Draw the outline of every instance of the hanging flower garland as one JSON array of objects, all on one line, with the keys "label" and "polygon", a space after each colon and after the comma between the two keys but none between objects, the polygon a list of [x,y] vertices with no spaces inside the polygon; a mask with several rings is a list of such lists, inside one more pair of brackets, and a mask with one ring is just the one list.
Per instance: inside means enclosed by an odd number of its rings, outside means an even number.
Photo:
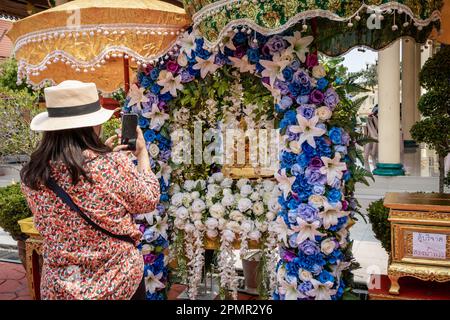
[{"label": "hanging flower garland", "polygon": [[[356,144],[344,128],[332,125],[332,116],[339,104],[340,98],[334,87],[339,87],[339,79],[328,78],[324,67],[319,64],[317,55],[309,50],[309,46],[314,39],[310,36],[303,36],[300,31],[290,30],[286,34],[266,37],[243,28],[236,31],[226,44],[216,51],[205,49],[203,39],[188,31],[180,40],[180,49],[172,58],[155,65],[150,65],[138,75],[139,90],[132,106],[129,102],[125,110],[137,112],[141,116],[140,124],[145,130],[145,135],[152,158],[152,167],[160,177],[162,194],[161,199],[163,206],[167,207],[168,200],[170,143],[167,128],[168,102],[175,98],[186,84],[196,79],[202,79],[225,65],[232,65],[242,72],[250,72],[262,78],[262,82],[272,94],[276,103],[274,113],[279,120],[279,126],[287,145],[281,153],[281,170],[275,175],[282,194],[279,198],[280,209],[272,228],[281,247],[281,256],[276,268],[277,274],[273,299],[340,299],[347,285],[342,276],[350,266],[351,258],[347,228],[351,222],[357,206],[345,184],[352,179],[353,160],[348,153]],[[186,111],[178,110],[180,120],[189,121]],[[153,225],[144,223],[144,235]],[[230,240],[227,233],[222,232],[221,237]],[[165,211],[162,207],[157,216],[163,216]],[[197,239],[202,235],[198,234],[193,239]],[[195,248],[196,241],[191,244]]]}]

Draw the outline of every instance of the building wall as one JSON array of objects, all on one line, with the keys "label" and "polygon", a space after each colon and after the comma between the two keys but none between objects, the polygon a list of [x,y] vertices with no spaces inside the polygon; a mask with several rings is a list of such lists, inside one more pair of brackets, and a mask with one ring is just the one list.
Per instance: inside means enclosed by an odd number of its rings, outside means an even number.
[{"label": "building wall", "polygon": [[12,21],[1,19],[0,20],[0,60],[2,60],[11,56],[12,52],[12,45],[13,45],[10,39],[5,35],[6,33],[12,25]]}]

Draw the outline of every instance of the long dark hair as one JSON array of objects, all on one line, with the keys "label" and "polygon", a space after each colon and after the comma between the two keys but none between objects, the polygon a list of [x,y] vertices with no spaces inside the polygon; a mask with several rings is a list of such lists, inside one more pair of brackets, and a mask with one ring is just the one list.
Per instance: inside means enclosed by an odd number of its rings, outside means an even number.
[{"label": "long dark hair", "polygon": [[100,154],[104,154],[110,152],[110,148],[106,146],[95,132],[93,127],[85,127],[83,128],[44,132],[43,137],[38,147],[31,155],[30,160],[22,169],[20,174],[22,182],[31,189],[37,190],[43,185],[47,185],[47,181],[51,174],[50,161],[61,161],[68,169],[73,185],[77,184],[82,176],[92,182],[84,167],[85,158],[81,152],[88,149]]}]

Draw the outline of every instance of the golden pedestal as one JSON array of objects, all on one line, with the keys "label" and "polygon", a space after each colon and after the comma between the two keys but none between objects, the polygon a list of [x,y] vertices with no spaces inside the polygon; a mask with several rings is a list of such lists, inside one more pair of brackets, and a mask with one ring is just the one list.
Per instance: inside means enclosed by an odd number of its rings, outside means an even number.
[{"label": "golden pedestal", "polygon": [[22,232],[30,237],[26,240],[26,273],[28,285],[30,291],[30,295],[33,300],[40,300],[40,282],[41,278],[39,261],[39,257],[42,256],[42,238],[34,227],[33,221],[33,217],[23,219],[18,221]]},{"label": "golden pedestal", "polygon": [[408,276],[427,281],[434,281],[443,282],[450,281],[450,195],[444,194],[387,193],[384,202],[384,206],[390,209],[389,218],[391,225],[391,257],[388,269],[388,275],[391,283],[389,293],[398,295],[400,288],[398,281],[399,278]]}]

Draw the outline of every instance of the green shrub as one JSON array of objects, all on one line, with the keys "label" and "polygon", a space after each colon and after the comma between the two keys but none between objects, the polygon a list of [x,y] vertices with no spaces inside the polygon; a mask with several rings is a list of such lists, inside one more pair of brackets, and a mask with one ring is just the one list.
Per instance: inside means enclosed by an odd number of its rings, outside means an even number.
[{"label": "green shrub", "polygon": [[26,200],[20,188],[20,184],[16,183],[5,187],[0,188],[0,227],[10,234],[15,240],[23,240],[27,238],[21,231],[19,226],[18,221],[32,216],[31,212],[29,208]]},{"label": "green shrub", "polygon": [[381,243],[383,248],[389,253],[391,252],[391,238],[390,223],[388,220],[389,212],[388,208],[384,207],[383,203],[384,199],[380,199],[371,203],[367,209],[370,223],[371,223],[373,232],[374,232],[375,236]]}]

